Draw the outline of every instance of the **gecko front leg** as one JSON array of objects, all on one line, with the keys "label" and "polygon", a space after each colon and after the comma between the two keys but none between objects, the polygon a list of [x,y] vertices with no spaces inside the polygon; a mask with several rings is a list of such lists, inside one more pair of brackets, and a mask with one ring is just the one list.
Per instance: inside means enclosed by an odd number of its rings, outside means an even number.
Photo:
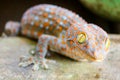
[{"label": "gecko front leg", "polygon": [[40,67],[47,69],[48,69],[48,67],[47,63],[55,63],[55,61],[53,60],[49,60],[45,58],[46,54],[47,54],[48,48],[50,44],[49,42],[52,40],[54,39],[52,38],[56,38],[55,37],[48,35],[41,35],[39,38],[38,43],[36,47],[35,52],[32,52],[32,55],[34,56],[26,57],[22,57],[20,61],[19,66],[24,67],[28,66],[33,63],[34,64],[33,69],[34,70],[39,70]]}]

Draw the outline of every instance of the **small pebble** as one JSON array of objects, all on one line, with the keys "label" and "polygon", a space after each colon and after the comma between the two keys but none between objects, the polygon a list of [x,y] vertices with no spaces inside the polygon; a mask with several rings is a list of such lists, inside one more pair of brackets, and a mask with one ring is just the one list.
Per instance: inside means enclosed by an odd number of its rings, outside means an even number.
[{"label": "small pebble", "polygon": [[100,78],[100,74],[98,73],[96,73],[95,78]]}]

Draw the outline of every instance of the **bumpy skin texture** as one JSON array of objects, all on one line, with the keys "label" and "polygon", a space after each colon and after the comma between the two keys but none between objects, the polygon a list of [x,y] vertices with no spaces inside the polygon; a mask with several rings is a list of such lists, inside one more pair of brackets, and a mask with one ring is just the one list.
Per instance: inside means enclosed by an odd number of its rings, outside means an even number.
[{"label": "bumpy skin texture", "polygon": [[[36,48],[36,52],[37,56],[40,56],[40,59],[44,59],[48,49],[59,53],[60,54],[64,55],[73,59],[79,61],[83,59],[87,59],[92,61],[103,60],[105,57],[107,53],[109,46],[109,40],[108,36],[106,32],[96,25],[92,24],[89,24],[75,13],[66,9],[53,5],[46,4],[42,4],[33,7],[27,10],[24,14],[21,21],[21,34],[29,37],[38,39],[39,40],[37,45]],[[84,40],[83,41],[83,42],[80,41]],[[8,23],[11,24],[13,23]]]}]

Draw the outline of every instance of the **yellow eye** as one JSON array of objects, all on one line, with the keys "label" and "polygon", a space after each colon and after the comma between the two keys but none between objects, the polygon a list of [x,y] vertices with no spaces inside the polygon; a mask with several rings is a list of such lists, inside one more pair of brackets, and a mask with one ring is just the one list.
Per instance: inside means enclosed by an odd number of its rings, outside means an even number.
[{"label": "yellow eye", "polygon": [[105,46],[107,50],[109,48],[110,44],[110,40],[108,39],[107,38]]},{"label": "yellow eye", "polygon": [[77,41],[81,44],[85,42],[87,37],[87,35],[86,34],[82,32],[83,33],[80,33],[77,37]]}]

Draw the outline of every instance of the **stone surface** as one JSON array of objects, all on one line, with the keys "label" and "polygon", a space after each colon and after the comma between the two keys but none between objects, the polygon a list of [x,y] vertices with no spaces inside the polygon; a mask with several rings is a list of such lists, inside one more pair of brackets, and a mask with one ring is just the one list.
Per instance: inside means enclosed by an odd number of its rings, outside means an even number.
[{"label": "stone surface", "polygon": [[19,37],[0,38],[0,80],[119,80],[120,78],[120,62],[119,64],[120,58],[120,35],[110,35],[111,41],[111,48],[109,53],[106,59],[102,62],[91,62],[93,63],[87,62],[77,62],[68,58],[55,53],[51,53],[51,56],[46,57],[53,60],[56,60],[57,63],[55,64],[49,64],[50,69],[47,70],[41,69],[38,71],[32,71],[31,69],[33,65],[30,66],[25,68],[22,68],[18,66],[20,56],[24,55],[28,55],[28,53],[30,49],[35,47],[36,42],[27,38]]}]

